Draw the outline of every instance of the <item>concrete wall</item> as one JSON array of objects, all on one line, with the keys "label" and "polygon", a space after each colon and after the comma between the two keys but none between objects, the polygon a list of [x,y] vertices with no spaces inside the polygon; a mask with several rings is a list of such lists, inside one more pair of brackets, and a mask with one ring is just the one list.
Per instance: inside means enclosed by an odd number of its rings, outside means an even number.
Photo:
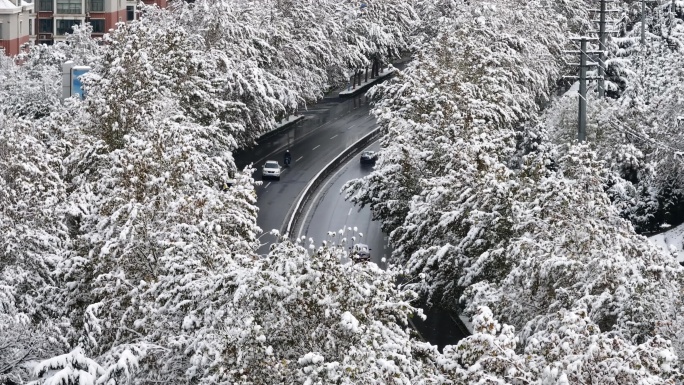
[{"label": "concrete wall", "polygon": [[11,56],[18,54],[21,45],[28,42],[30,33],[29,28],[31,18],[29,11],[17,6],[17,9],[4,9],[0,10],[0,47],[4,48],[5,54]]},{"label": "concrete wall", "polygon": [[122,9],[125,10],[126,8],[126,1],[124,0],[106,0],[105,3],[105,12],[109,13],[116,12],[117,12]]},{"label": "concrete wall", "polygon": [[29,42],[29,36],[25,36],[10,40],[0,40],[0,47],[4,49],[5,55],[10,56],[14,56],[20,53],[21,47],[24,44]]},{"label": "concrete wall", "polygon": [[[98,16],[97,18],[101,18],[105,20],[105,31],[110,31],[108,30],[116,28],[116,23],[121,22],[126,22],[126,4],[127,3],[123,2],[123,9],[117,10],[101,15],[101,17]],[[90,18],[95,18],[94,14]]]}]

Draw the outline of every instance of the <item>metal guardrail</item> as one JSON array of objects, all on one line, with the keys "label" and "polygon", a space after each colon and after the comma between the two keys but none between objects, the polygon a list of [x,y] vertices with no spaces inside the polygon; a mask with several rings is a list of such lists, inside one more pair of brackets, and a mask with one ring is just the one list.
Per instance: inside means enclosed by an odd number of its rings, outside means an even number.
[{"label": "metal guardrail", "polygon": [[289,214],[290,217],[284,233],[287,237],[292,237],[291,233],[301,219],[303,209],[326,178],[335,171],[350,158],[356,155],[379,137],[381,133],[381,129],[377,128],[356,142],[346,149],[324,167],[307,185],[300,195],[297,202]]}]

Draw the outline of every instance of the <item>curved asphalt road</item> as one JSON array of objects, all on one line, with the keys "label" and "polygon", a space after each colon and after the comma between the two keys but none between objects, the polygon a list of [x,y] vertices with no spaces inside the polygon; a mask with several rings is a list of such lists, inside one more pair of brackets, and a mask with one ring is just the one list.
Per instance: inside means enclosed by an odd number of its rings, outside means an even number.
[{"label": "curved asphalt road", "polygon": [[[373,221],[370,209],[366,207],[361,209],[344,199],[341,189],[347,181],[369,174],[372,170],[372,166],[360,164],[360,159],[358,154],[327,179],[320,187],[305,210],[301,223],[294,231],[296,235],[314,239],[316,245],[320,245],[322,241],[338,244],[340,239],[339,231],[334,237],[329,237],[328,232],[344,229],[343,237],[347,237],[347,245],[352,243],[351,237],[356,237],[356,243],[366,243],[371,250],[371,261],[376,263],[380,268],[387,268],[386,260],[391,256],[391,249],[388,244],[387,236],[383,233],[379,222]],[[422,339],[438,346],[440,350],[446,345],[454,345],[469,334],[459,317],[437,308],[430,308],[425,311],[427,318],[424,322],[416,318],[412,321],[414,327],[419,333]],[[366,149],[378,151],[380,145],[376,142]]]},{"label": "curved asphalt road", "polygon": [[[371,250],[371,261],[377,264],[382,268],[386,267],[385,259],[390,256],[387,236],[382,233],[379,222],[372,221],[370,208],[366,207],[361,209],[344,199],[344,195],[341,190],[345,183],[350,180],[368,175],[373,169],[372,165],[361,164],[358,155],[326,180],[325,184],[321,185],[316,194],[305,208],[301,223],[294,231],[294,235],[305,236],[314,240],[316,245],[320,245],[323,241],[338,244],[341,238],[346,238],[348,246],[354,243],[364,243],[368,245]],[[377,142],[367,149],[378,151],[380,146]],[[336,232],[334,236],[328,236],[329,232]],[[339,235],[342,229],[343,234]],[[355,242],[351,238],[355,237]]]},{"label": "curved asphalt road", "polygon": [[[264,180],[262,186],[256,186],[258,213],[257,223],[263,232],[259,254],[268,253],[268,245],[275,240],[269,233],[272,229],[283,231],[292,207],[307,184],[321,169],[343,151],[375,128],[375,120],[370,114],[369,100],[364,95],[346,99],[328,99],[311,107],[302,113],[306,118],[279,133],[259,141],[258,146],[235,153],[236,166],[240,169],[251,163],[255,168],[254,180],[261,180],[261,167],[266,160],[276,160],[282,165],[283,155],[286,149],[291,150],[293,162],[290,167],[284,170],[280,180]],[[380,229],[380,224],[371,220],[371,214],[368,208],[360,209],[345,200],[339,190],[348,181],[368,174],[373,168],[360,165],[358,155],[330,177],[314,197],[294,235],[306,235],[319,244],[323,241],[339,242],[339,230],[343,228],[349,245],[354,236],[357,243],[367,243],[371,249],[371,260],[382,268],[386,267],[385,258],[389,258],[391,251],[388,246],[387,237]],[[436,310],[426,312],[428,319],[424,322],[415,321],[422,337],[441,348],[447,344],[453,344],[467,335],[451,316]],[[336,240],[327,236],[330,231],[338,232]],[[368,149],[377,149],[379,145],[375,144]]]},{"label": "curved asphalt road", "polygon": [[266,160],[277,160],[282,166],[285,149],[289,149],[292,155],[292,164],[285,169],[279,180],[264,180],[262,185],[256,187],[258,211],[257,225],[265,232],[261,239],[262,246],[259,250],[260,255],[268,252],[268,246],[274,239],[269,233],[271,229],[283,230],[284,224],[293,205],[304,188],[319,171],[345,149],[374,129],[376,123],[374,117],[370,115],[369,101],[364,95],[346,99],[336,99],[323,102],[309,107],[308,111],[300,112],[306,118],[281,132],[258,142],[258,146],[235,153],[236,164],[241,168],[251,163],[256,169],[254,176],[255,180],[261,180],[261,167]]}]

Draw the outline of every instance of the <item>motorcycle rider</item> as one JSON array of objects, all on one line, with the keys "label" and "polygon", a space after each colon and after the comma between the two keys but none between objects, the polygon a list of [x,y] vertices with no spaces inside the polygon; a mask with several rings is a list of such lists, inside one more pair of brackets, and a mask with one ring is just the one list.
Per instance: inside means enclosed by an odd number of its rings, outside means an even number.
[{"label": "motorcycle rider", "polygon": [[287,167],[291,162],[291,155],[289,149],[285,151],[284,158],[284,163]]}]

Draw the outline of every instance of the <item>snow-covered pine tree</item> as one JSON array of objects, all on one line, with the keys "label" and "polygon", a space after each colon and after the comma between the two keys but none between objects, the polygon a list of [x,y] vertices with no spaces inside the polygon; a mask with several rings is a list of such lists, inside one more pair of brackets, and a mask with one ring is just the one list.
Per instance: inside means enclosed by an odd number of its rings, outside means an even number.
[{"label": "snow-covered pine tree", "polygon": [[[401,263],[407,262],[415,275],[423,271],[430,283],[423,287],[428,293],[441,295],[444,290],[455,290],[449,295],[450,301],[458,299],[460,290],[451,275],[470,265],[480,253],[506,237],[507,191],[512,187],[513,171],[509,166],[516,146],[515,128],[526,120],[534,118],[560,70],[559,53],[563,37],[556,19],[550,20],[546,8],[536,3],[525,5],[514,1],[499,15],[494,4],[475,2],[463,8],[468,11],[452,20],[443,20],[437,37],[423,46],[407,70],[394,82],[378,87],[377,95],[383,98],[374,111],[387,134],[383,139],[383,150],[375,172],[363,180],[353,181],[346,187],[353,201],[370,206],[376,218],[381,219],[385,230],[390,232],[395,248],[394,259]],[[544,38],[526,39],[531,31],[537,31]]]},{"label": "snow-covered pine tree", "polygon": [[54,306],[46,301],[45,294],[51,292],[56,284],[52,272],[62,258],[69,243],[61,209],[66,197],[66,186],[59,175],[62,166],[56,138],[42,123],[5,115],[0,112],[0,222],[0,324],[0,380],[20,382],[28,378],[29,369],[27,365],[32,360],[45,358],[60,351],[64,346],[61,333],[56,326],[60,322],[58,314],[54,313]]},{"label": "snow-covered pine tree", "polygon": [[602,333],[597,325],[588,318],[584,309],[558,311],[539,321],[539,328],[522,349],[513,327],[499,323],[487,307],[479,307],[473,318],[474,334],[461,341],[455,346],[447,346],[439,362],[448,379],[455,383],[463,383],[561,385],[591,383],[617,385],[628,383],[648,383],[663,385],[677,384],[682,379],[673,350],[668,341],[658,336],[650,337],[641,344],[633,343],[616,333]]}]

